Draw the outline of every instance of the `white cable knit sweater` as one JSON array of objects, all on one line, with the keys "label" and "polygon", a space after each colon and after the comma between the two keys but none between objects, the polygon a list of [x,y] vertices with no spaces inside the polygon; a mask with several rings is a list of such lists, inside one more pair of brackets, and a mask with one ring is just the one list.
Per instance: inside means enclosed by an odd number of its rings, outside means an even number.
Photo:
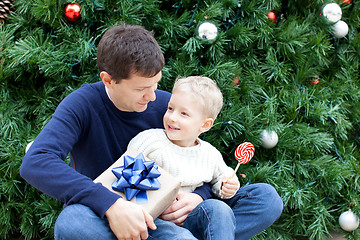
[{"label": "white cable knit sweater", "polygon": [[131,140],[128,146],[128,149],[134,149],[142,153],[151,160],[152,160],[162,168],[175,177],[181,182],[181,190],[184,191],[191,192],[196,188],[207,182],[211,184],[213,192],[220,197],[220,190],[223,176],[232,176],[234,170],[226,165],[220,152],[210,144],[200,139],[198,139],[199,144],[192,147],[181,147],[174,144],[168,139],[163,129],[149,129],[140,133]]}]

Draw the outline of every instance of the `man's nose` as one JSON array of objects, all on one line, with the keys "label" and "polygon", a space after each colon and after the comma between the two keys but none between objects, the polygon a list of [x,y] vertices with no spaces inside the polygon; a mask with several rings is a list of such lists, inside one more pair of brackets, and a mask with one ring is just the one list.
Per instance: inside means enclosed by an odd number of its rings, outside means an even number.
[{"label": "man's nose", "polygon": [[149,88],[144,96],[144,98],[148,101],[154,101],[156,100],[156,96],[155,92],[156,88]]}]

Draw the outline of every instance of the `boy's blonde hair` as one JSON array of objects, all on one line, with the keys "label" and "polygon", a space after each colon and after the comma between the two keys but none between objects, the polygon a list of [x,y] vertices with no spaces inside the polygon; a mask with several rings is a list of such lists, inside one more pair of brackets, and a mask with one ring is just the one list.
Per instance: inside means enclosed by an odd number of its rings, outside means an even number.
[{"label": "boy's blonde hair", "polygon": [[193,95],[193,97],[197,99],[202,106],[204,115],[207,117],[213,118],[215,120],[219,113],[223,105],[223,96],[220,90],[215,81],[207,77],[197,76],[188,76],[190,77],[176,79],[174,86],[172,91],[173,93],[178,90],[187,92]]}]

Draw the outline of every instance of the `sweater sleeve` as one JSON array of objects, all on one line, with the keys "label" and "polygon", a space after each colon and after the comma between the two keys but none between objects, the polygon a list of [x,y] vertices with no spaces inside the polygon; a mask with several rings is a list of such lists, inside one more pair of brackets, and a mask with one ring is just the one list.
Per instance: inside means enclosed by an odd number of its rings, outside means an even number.
[{"label": "sweater sleeve", "polygon": [[192,192],[199,195],[199,196],[203,198],[203,200],[204,200],[212,198],[212,194],[211,187],[209,183],[204,183],[203,185],[197,188]]},{"label": "sweater sleeve", "polygon": [[113,193],[100,184],[95,184],[92,179],[78,172],[63,161],[71,150],[73,145],[77,142],[86,121],[86,117],[84,105],[78,98],[78,96],[71,94],[61,102],[55,112],[52,118],[39,134],[25,155],[21,166],[20,173],[23,178],[32,185],[43,192],[59,200],[67,205],[74,203],[79,203],[88,206],[96,213],[103,217],[108,208],[119,198],[119,195]]}]

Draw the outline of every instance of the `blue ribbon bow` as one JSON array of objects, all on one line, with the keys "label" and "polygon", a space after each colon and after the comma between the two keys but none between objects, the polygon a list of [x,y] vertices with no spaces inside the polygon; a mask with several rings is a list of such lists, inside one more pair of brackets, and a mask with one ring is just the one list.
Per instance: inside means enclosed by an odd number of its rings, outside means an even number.
[{"label": "blue ribbon bow", "polygon": [[146,190],[155,190],[160,188],[160,184],[157,178],[162,174],[158,171],[158,167],[154,161],[146,161],[142,153],[140,153],[134,158],[127,155],[124,156],[124,166],[117,167],[112,169],[113,174],[118,178],[112,183],[112,187],[114,190],[124,192],[127,200],[131,200],[132,198],[136,196],[137,203],[147,203],[147,197]]}]

